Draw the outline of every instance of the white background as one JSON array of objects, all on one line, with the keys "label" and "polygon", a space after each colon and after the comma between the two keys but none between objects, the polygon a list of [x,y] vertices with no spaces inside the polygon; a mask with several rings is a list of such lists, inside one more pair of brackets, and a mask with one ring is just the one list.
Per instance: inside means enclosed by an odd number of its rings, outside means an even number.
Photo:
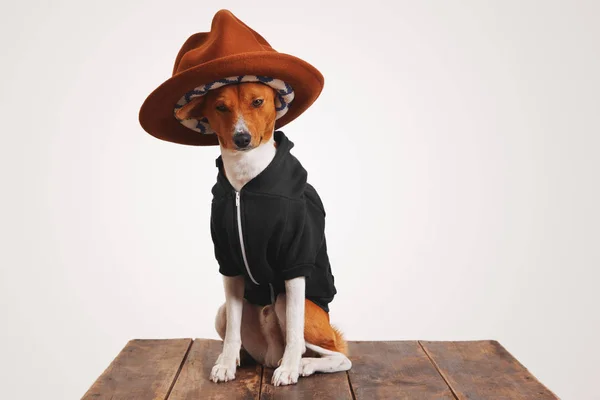
[{"label": "white background", "polygon": [[418,339],[441,340],[497,339],[544,383],[564,399],[598,399],[600,343],[599,281],[600,245],[599,3],[594,1],[451,1],[428,2],[222,1],[73,1],[2,2],[0,46],[1,187],[0,334],[2,397],[14,399],[79,399],[130,338],[216,337],[213,314],[224,299],[209,232],[210,189],[215,180],[218,148],[187,147],[156,140],[138,126],[138,109],[147,95],[170,75],[175,56],[188,35],[208,29],[214,12],[226,7],[266,37],[277,50],[297,55],[315,65],[327,79],[321,98],[300,118],[284,129],[326,205],[328,245],[339,294],[331,305],[331,319],[352,339]]}]

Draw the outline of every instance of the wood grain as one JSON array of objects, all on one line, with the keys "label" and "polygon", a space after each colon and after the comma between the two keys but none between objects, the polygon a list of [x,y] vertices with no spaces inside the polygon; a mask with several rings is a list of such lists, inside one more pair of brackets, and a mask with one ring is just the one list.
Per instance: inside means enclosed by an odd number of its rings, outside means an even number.
[{"label": "wood grain", "polygon": [[496,341],[439,342],[420,341],[421,344],[441,374],[451,387],[458,399],[495,399],[499,400],[540,399],[558,399],[555,395],[532,376],[526,368],[522,365]]},{"label": "wood grain", "polygon": [[222,342],[217,340],[203,339],[196,339],[191,348],[182,369],[170,395],[168,400],[201,399],[211,400],[222,399],[238,399],[243,400],[258,399],[259,395],[262,367],[248,358],[242,358],[242,365],[237,369],[235,381],[216,383],[209,380],[210,373],[214,364],[222,350]]},{"label": "wood grain", "polygon": [[354,367],[347,373],[317,374],[305,378],[301,377],[296,385],[275,388],[271,383],[273,368],[263,368],[242,352],[242,366],[238,368],[235,381],[216,384],[208,380],[212,368],[222,348],[222,341],[201,339],[173,339],[169,340],[131,340],[82,398],[110,400],[129,399],[179,400],[188,399],[300,399],[339,400],[354,399],[496,399],[500,400],[539,399],[558,399],[555,395],[538,381],[496,341],[449,342],[409,341],[349,342],[350,356]]},{"label": "wood grain", "polygon": [[286,400],[290,399],[299,400],[310,400],[314,399],[325,400],[352,400],[352,396],[346,372],[326,373],[320,373],[314,374],[308,377],[300,377],[297,384],[293,385],[276,387],[272,385],[271,381],[274,370],[273,368],[264,368],[262,381],[261,400]]},{"label": "wood grain", "polygon": [[113,361],[82,398],[86,400],[90,399],[125,400],[145,399],[162,400],[166,399],[192,341],[191,339],[173,339],[169,340],[131,340]]},{"label": "wood grain", "polygon": [[386,341],[376,342],[371,341],[367,342],[349,342],[350,357],[353,363],[353,367],[349,372],[350,382],[357,400],[386,399],[454,399],[453,395],[445,382],[427,356],[417,341]]}]

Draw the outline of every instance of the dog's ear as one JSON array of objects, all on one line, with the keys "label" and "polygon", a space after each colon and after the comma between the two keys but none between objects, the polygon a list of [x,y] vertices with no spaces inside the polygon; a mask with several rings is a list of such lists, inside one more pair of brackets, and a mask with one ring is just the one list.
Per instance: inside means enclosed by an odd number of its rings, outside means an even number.
[{"label": "dog's ear", "polygon": [[189,102],[185,105],[180,108],[176,111],[176,117],[181,120],[189,119],[192,118],[199,119],[203,117],[203,108],[204,104],[205,96],[199,96],[194,98]]}]

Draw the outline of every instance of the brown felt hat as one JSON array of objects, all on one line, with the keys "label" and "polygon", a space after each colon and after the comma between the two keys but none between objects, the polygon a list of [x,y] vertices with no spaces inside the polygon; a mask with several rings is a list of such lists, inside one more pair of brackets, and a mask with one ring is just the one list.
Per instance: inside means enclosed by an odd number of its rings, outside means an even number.
[{"label": "brown felt hat", "polygon": [[223,81],[227,78],[239,76],[242,83],[242,77],[251,75],[261,80],[266,79],[280,80],[293,90],[293,101],[287,105],[287,112],[276,121],[275,129],[280,128],[298,117],[317,99],[323,87],[324,79],[320,72],[310,64],[294,56],[276,52],[262,36],[253,30],[227,10],[220,10],[214,15],[210,32],[197,33],[188,38],[177,55],[172,77],[155,89],[145,100],[140,110],[139,119],[144,130],[157,138],[176,143],[192,145],[218,145],[217,135],[201,133],[184,125],[174,116],[174,109],[180,106],[183,98],[202,85],[211,87],[213,82]]}]

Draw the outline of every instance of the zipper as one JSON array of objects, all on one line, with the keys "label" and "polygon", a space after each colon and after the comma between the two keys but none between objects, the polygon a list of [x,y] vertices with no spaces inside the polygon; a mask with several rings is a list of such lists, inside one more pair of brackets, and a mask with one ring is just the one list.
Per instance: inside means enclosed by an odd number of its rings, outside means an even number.
[{"label": "zipper", "polygon": [[236,205],[237,221],[239,238],[242,256],[244,264],[250,278],[254,284],[259,285],[259,284],[254,278],[250,270],[247,259],[246,255],[244,242],[243,237],[242,225],[241,218],[241,205],[240,192],[235,191],[236,195]]}]

